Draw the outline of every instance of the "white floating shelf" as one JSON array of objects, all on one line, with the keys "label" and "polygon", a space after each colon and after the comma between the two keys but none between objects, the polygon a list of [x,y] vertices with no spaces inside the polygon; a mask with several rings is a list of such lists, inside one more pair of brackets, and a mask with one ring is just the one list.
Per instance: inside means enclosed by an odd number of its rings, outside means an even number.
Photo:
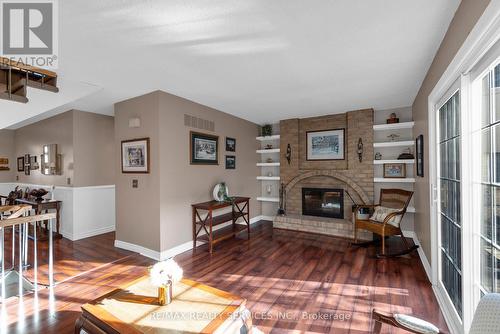
[{"label": "white floating shelf", "polygon": [[397,129],[408,129],[413,128],[414,124],[414,122],[412,121],[410,122],[395,123],[389,124],[385,124],[373,125],[374,132],[375,131],[395,130]]},{"label": "white floating shelf", "polygon": [[391,160],[375,160],[372,162],[376,165],[379,165],[393,163],[399,163],[414,164],[416,160],[412,159],[393,159]]},{"label": "white floating shelf", "polygon": [[272,153],[279,153],[280,151],[279,147],[278,149],[261,149],[256,151],[256,152],[261,154]]},{"label": "white floating shelf", "polygon": [[410,213],[415,213],[416,212],[414,207],[407,207],[407,212]]},{"label": "white floating shelf", "polygon": [[279,181],[280,179],[280,177],[278,176],[257,176],[257,180],[261,180],[274,181]]},{"label": "white floating shelf", "polygon": [[380,147],[389,147],[408,146],[413,146],[415,142],[411,141],[391,141],[389,142],[382,142],[374,143],[373,145],[375,148]]},{"label": "white floating shelf", "polygon": [[273,135],[271,136],[264,136],[256,137],[256,140],[261,141],[267,141],[278,140],[280,139],[280,135]]},{"label": "white floating shelf", "polygon": [[374,178],[374,182],[377,183],[413,183],[415,182],[415,178]]},{"label": "white floating shelf", "polygon": [[263,202],[275,202],[279,203],[279,198],[277,197],[257,197],[257,200]]},{"label": "white floating shelf", "polygon": [[278,162],[266,163],[268,162],[260,162],[262,163],[257,163],[257,166],[264,167],[275,167],[280,166],[280,163]]}]

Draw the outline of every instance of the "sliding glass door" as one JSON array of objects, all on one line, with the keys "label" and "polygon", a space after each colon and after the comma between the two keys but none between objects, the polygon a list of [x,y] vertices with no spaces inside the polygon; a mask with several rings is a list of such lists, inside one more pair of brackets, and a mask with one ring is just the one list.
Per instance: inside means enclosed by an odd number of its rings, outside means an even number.
[{"label": "sliding glass door", "polygon": [[437,121],[437,158],[439,167],[437,172],[439,199],[438,211],[439,239],[439,279],[459,316],[462,317],[462,240],[461,197],[461,156],[460,94],[457,90],[438,110]]},{"label": "sliding glass door", "polygon": [[479,254],[480,274],[476,283],[480,290],[480,295],[491,292],[500,292],[500,67],[499,63],[495,63],[475,80],[476,93],[473,102],[476,110],[480,110],[481,117],[474,131],[476,142],[481,143],[480,158],[478,158],[480,165],[474,178],[474,187],[480,191],[479,216],[479,224],[477,233],[479,237]]}]

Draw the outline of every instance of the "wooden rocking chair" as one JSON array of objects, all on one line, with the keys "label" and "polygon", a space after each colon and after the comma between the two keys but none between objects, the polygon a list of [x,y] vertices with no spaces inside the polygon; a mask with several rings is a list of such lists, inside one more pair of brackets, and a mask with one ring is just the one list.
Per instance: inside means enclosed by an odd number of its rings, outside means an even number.
[{"label": "wooden rocking chair", "polygon": [[[372,205],[358,205],[355,212],[355,232],[353,245],[360,246],[365,246],[376,243],[373,241],[358,244],[357,240],[357,229],[364,229],[381,236],[382,248],[382,252],[376,255],[379,257],[394,257],[404,255],[416,250],[418,246],[410,246],[404,236],[400,227],[400,223],[406,211],[412,196],[414,192],[400,189],[381,189],[380,194],[380,203]],[[385,249],[385,238],[389,236],[401,236],[401,238],[407,249],[400,252],[391,254],[386,254]],[[369,219],[358,219],[358,213],[360,208],[368,208],[371,215]]]}]

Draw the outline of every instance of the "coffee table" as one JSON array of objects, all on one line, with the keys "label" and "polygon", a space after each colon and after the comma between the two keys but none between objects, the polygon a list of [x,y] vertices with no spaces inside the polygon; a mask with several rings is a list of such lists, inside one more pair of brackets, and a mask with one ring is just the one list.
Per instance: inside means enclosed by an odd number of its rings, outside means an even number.
[{"label": "coffee table", "polygon": [[246,300],[226,292],[186,279],[180,281],[173,286],[173,300],[171,304],[161,306],[157,304],[157,289],[150,284],[148,277],[143,277],[125,286],[115,290],[93,301],[82,306],[82,314],[76,322],[75,327],[75,333],[79,333],[83,328],[88,334],[117,333],[230,333],[240,333],[240,329],[244,326],[251,329],[251,317],[245,307]]}]

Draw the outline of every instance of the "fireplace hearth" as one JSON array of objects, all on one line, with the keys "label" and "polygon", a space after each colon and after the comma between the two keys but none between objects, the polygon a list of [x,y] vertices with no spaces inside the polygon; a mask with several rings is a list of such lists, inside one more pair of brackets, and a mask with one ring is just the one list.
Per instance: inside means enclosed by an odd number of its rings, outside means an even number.
[{"label": "fireplace hearth", "polygon": [[340,219],[344,219],[344,189],[312,188],[302,188],[302,214],[310,216],[327,217]]}]

